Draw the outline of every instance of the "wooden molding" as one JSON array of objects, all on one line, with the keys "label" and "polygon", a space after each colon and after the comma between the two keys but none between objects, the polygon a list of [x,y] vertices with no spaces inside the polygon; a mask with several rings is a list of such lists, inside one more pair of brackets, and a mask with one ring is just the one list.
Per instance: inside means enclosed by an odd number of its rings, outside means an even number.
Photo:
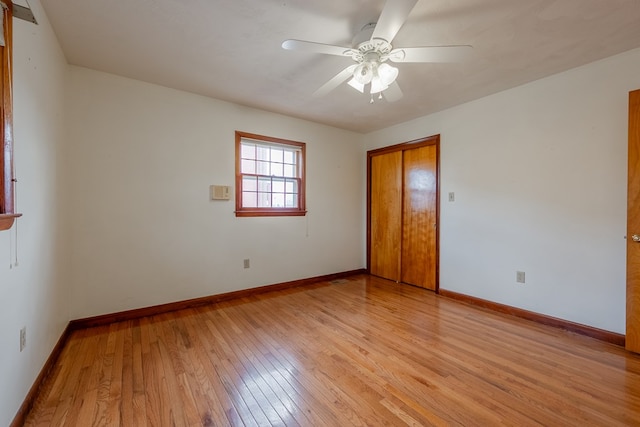
[{"label": "wooden molding", "polygon": [[[307,212],[306,207],[306,143],[250,133],[235,130],[236,176],[236,208],[234,213],[236,217],[265,217],[288,216],[306,216]],[[276,208],[272,207],[260,208],[256,207],[252,208],[246,208],[242,206],[243,188],[243,175],[241,172],[241,147],[243,138],[258,141],[263,141],[276,144],[293,146],[300,150],[298,154],[298,168],[297,172],[298,190],[298,207],[294,208]]]},{"label": "wooden molding", "polygon": [[402,151],[410,149],[418,148],[423,146],[439,144],[440,140],[440,134],[434,135],[409,141],[379,148],[367,151],[368,158],[377,155],[389,153],[389,152]]},{"label": "wooden molding", "polygon": [[240,211],[235,211],[236,217],[272,217],[295,216],[305,216],[307,212],[306,210],[299,210],[271,208],[257,208],[253,209],[244,209]]},{"label": "wooden molding", "polygon": [[18,427],[23,426],[27,416],[33,405],[39,393],[39,390],[55,365],[71,332],[70,324],[68,324],[64,330],[42,368],[40,372],[26,396],[11,424],[10,427]]},{"label": "wooden molding", "polygon": [[325,281],[329,281],[354,275],[367,273],[365,269],[348,271],[287,282],[263,286],[220,294],[170,303],[136,309],[86,318],[73,320],[70,323],[71,330],[83,329],[90,327],[107,325],[117,322],[138,319],[144,317],[190,308],[198,307],[225,301],[276,291],[297,287],[301,287]]},{"label": "wooden molding", "polygon": [[23,215],[21,214],[0,214],[0,231],[5,230],[7,230],[11,228],[16,218],[20,217]]},{"label": "wooden molding", "polygon": [[0,230],[7,230],[11,228],[17,215],[15,213],[15,201],[14,190],[15,182],[13,160],[13,121],[12,70],[12,42],[13,38],[12,25],[12,11],[13,6],[11,1],[5,1],[7,8],[0,8],[0,12],[3,22],[5,46],[0,46]]},{"label": "wooden molding", "polygon": [[593,338],[620,346],[625,346],[625,336],[620,334],[565,320],[530,311],[506,305],[451,291],[440,289],[438,293],[444,297],[460,301],[467,304],[536,322],[545,325],[566,330],[575,333]]}]

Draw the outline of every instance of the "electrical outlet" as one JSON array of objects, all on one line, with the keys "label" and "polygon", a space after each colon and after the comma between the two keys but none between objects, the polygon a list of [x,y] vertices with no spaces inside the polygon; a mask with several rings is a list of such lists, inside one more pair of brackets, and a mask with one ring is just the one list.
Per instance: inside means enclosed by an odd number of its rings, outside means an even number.
[{"label": "electrical outlet", "polygon": [[517,271],[516,274],[516,282],[524,284],[525,282],[525,272],[519,271]]},{"label": "electrical outlet", "polygon": [[244,259],[244,268],[246,269],[250,268],[250,259]]},{"label": "electrical outlet", "polygon": [[22,352],[26,346],[26,326],[20,330],[20,352]]}]

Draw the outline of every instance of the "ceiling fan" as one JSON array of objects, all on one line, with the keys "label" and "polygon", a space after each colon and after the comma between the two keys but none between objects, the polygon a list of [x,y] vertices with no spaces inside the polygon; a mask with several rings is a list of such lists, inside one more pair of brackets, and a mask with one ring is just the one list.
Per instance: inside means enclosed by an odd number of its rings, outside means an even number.
[{"label": "ceiling fan", "polygon": [[397,63],[406,62],[419,63],[438,62],[456,62],[464,59],[470,54],[472,47],[468,45],[393,48],[391,42],[406,20],[418,0],[387,0],[377,23],[368,24],[354,37],[351,48],[293,39],[285,40],[282,44],[283,49],[349,57],[356,63],[347,67],[314,92],[315,97],[324,96],[350,78],[348,84],[363,94],[367,85],[373,103],[373,95],[378,94],[381,99],[383,90],[387,101],[393,102],[404,96],[396,81],[399,70],[386,61]]}]

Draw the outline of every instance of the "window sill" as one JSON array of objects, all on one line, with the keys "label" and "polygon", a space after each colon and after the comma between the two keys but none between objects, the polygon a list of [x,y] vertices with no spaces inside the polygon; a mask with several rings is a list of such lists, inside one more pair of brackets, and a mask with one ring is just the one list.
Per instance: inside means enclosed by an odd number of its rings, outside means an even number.
[{"label": "window sill", "polygon": [[284,209],[280,210],[274,209],[262,209],[264,210],[256,209],[244,209],[235,211],[236,217],[265,217],[288,216],[306,216],[306,210],[288,210]]},{"label": "window sill", "polygon": [[22,216],[22,214],[16,213],[14,214],[0,214],[0,231],[5,230],[7,230],[11,228],[13,224],[15,219]]}]

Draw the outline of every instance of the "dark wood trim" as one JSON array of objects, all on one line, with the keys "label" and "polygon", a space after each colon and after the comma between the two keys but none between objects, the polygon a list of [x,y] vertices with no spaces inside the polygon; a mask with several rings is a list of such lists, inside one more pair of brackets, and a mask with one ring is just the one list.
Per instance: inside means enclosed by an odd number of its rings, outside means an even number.
[{"label": "dark wood trim", "polygon": [[389,152],[402,151],[410,149],[418,148],[424,146],[433,145],[440,142],[440,134],[434,135],[410,141],[383,147],[377,149],[366,151],[369,158],[372,156],[389,153]]},{"label": "dark wood trim", "polygon": [[436,145],[436,217],[437,224],[436,239],[436,293],[439,289],[440,242],[440,135],[436,134],[431,136],[389,146],[367,151],[366,206],[366,271],[370,274],[371,252],[371,164],[373,156],[399,151],[403,151],[432,145]]},{"label": "dark wood trim", "polygon": [[71,332],[71,325],[67,324],[65,328],[34,382],[18,411],[9,427],[18,427],[23,426],[27,416],[39,394],[39,389],[47,378],[57,362]]},{"label": "dark wood trim", "polygon": [[435,292],[438,293],[440,288],[439,280],[440,260],[440,218],[441,196],[440,187],[441,189],[440,180],[440,135],[438,134],[431,138],[438,138],[435,142],[436,148],[436,180],[437,178],[436,187],[436,237],[435,235],[436,243],[436,275]]},{"label": "dark wood trim", "polygon": [[444,297],[452,299],[471,305],[497,312],[521,318],[539,323],[544,325],[562,329],[578,334],[583,335],[620,346],[625,346],[625,336],[621,334],[616,333],[569,321],[526,310],[494,302],[463,294],[451,291],[440,289],[438,293]]},{"label": "dark wood trim", "polygon": [[12,44],[13,38],[12,25],[13,5],[11,1],[6,1],[7,9],[2,10],[2,18],[4,22],[4,32],[5,46],[0,48],[0,130],[1,139],[0,146],[0,230],[7,230],[13,225],[15,218],[20,215],[15,215],[14,192],[15,181],[13,159],[13,103],[12,84],[13,80],[12,51]]},{"label": "dark wood trim", "polygon": [[217,303],[219,302],[248,297],[265,293],[298,287],[303,287],[320,282],[333,280],[366,273],[365,269],[354,270],[275,284],[203,297],[125,311],[86,318],[73,320],[70,323],[71,330],[76,330],[91,327],[108,325],[112,323],[137,319],[144,317]]},{"label": "dark wood trim", "polygon": [[[235,144],[236,202],[235,217],[298,216],[305,216],[307,212],[306,209],[306,143],[250,133],[235,130]],[[242,185],[241,162],[241,143],[243,138],[270,143],[293,146],[299,148],[298,159],[298,177],[299,182],[298,195],[298,208],[242,208]]]},{"label": "dark wood trim", "polygon": [[0,231],[5,230],[7,230],[11,228],[16,218],[20,217],[23,215],[21,214],[0,214]]},{"label": "dark wood trim", "polygon": [[12,2],[7,2],[8,10],[0,9],[2,15],[4,32],[5,46],[0,46],[0,125],[0,135],[2,139],[0,143],[0,214],[12,213],[11,181],[12,177],[11,157],[12,149],[12,127],[11,76],[12,14]]},{"label": "dark wood trim", "polygon": [[276,208],[264,208],[262,209],[254,209],[256,210],[248,209],[244,209],[240,211],[235,211],[236,217],[272,217],[295,216],[305,216],[307,212],[306,210],[295,210],[286,209],[280,210]]},{"label": "dark wood trim", "polygon": [[369,151],[367,154],[366,177],[366,270],[370,275],[371,269],[371,174],[372,156]]}]

